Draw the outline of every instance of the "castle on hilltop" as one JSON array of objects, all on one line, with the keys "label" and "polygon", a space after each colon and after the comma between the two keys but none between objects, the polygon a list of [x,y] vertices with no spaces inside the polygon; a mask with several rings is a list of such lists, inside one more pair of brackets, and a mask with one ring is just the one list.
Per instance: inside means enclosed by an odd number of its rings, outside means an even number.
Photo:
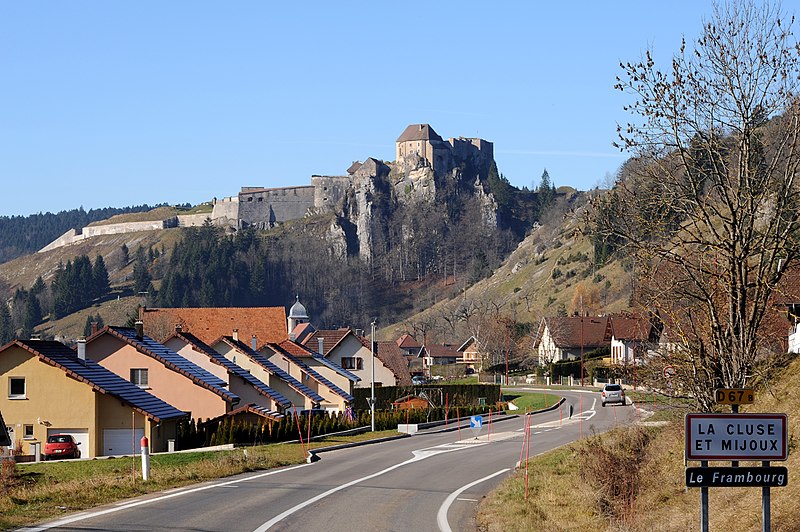
[{"label": "castle on hilltop", "polygon": [[[396,161],[386,162],[369,157],[363,162],[354,162],[342,176],[311,176],[311,185],[274,188],[256,187],[242,187],[238,195],[214,200],[211,214],[178,216],[164,221],[107,224],[79,229],[72,229],[41,250],[45,251],[80,241],[95,235],[122,233],[177,227],[198,226],[209,220],[212,224],[234,230],[250,227],[265,229],[287,221],[299,219],[310,214],[358,209],[359,204],[362,214],[369,203],[368,195],[375,192],[376,181],[395,175],[391,185],[407,192],[416,189],[417,197],[432,199],[436,186],[430,186],[435,180],[466,166],[479,169],[484,178],[493,159],[493,143],[479,138],[451,138],[447,141],[443,140],[429,124],[412,124],[407,127],[396,141]],[[350,207],[344,204],[352,198]]]}]

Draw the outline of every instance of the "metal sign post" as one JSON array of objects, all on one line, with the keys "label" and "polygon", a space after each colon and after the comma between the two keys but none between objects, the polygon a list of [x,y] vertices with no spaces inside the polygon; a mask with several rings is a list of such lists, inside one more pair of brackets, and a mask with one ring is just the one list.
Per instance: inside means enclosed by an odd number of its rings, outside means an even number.
[{"label": "metal sign post", "polygon": [[[770,511],[770,487],[782,487],[788,484],[788,470],[784,467],[770,467],[770,460],[788,460],[788,416],[782,413],[738,414],[739,404],[752,404],[754,400],[754,391],[749,389],[721,389],[714,392],[718,404],[731,404],[732,414],[699,413],[687,414],[685,420],[685,456],[687,461],[694,460],[700,461],[700,467],[686,467],[686,486],[701,488],[701,532],[708,532],[709,511],[708,506],[708,487],[762,487],[762,523],[764,532],[769,531],[771,526]],[[731,460],[731,467],[707,467],[710,460]],[[739,460],[762,461],[762,467],[739,467]]]}]

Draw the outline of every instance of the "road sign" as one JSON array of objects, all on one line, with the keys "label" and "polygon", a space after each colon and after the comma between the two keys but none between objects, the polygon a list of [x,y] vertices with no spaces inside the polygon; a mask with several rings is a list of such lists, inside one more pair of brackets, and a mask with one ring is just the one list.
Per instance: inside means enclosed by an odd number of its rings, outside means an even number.
[{"label": "road sign", "polygon": [[688,467],[686,471],[686,487],[782,487],[788,485],[788,471],[786,467]]},{"label": "road sign", "polygon": [[670,365],[666,366],[665,366],[663,370],[663,374],[666,379],[670,379],[674,377],[675,376],[677,372],[674,366]]},{"label": "road sign", "polygon": [[685,435],[686,439],[685,450],[687,460],[751,460],[755,461],[786,460],[788,456],[787,433],[787,414],[697,414],[686,414],[685,423]]},{"label": "road sign", "polygon": [[470,417],[470,428],[476,428],[480,429],[482,426],[482,416],[480,415],[474,415]]},{"label": "road sign", "polygon": [[754,390],[750,389],[715,389],[715,401],[719,404],[754,404]]}]

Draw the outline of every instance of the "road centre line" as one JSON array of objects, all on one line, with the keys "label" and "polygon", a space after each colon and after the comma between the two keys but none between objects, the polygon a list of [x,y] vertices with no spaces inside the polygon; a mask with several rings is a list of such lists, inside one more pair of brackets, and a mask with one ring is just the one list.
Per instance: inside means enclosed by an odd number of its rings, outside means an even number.
[{"label": "road centre line", "polygon": [[167,494],[157,497],[141,500],[130,501],[112,508],[107,509],[94,512],[83,512],[60,520],[34,527],[26,527],[19,530],[27,532],[39,532],[67,525],[79,521],[113,513],[123,510],[188,494],[229,485],[253,480],[280,473],[312,465],[307,463],[276,470],[272,470],[243,479],[212,484]]},{"label": "road centre line", "polygon": [[452,532],[447,519],[447,515],[449,508],[459,495],[468,489],[476,485],[509,471],[509,468],[505,468],[492,474],[467,484],[452,493],[448,496],[440,507],[437,513],[437,523],[441,532]]},{"label": "road centre line", "polygon": [[302,509],[315,503],[320,500],[329,496],[337,492],[392,471],[399,468],[435,455],[465,449],[473,449],[479,446],[487,445],[485,443],[480,443],[476,444],[466,445],[457,448],[445,447],[449,444],[413,451],[414,457],[369,475],[351,481],[336,487],[332,488],[289,509],[274,517],[255,530],[254,532],[265,532],[291,515]]}]

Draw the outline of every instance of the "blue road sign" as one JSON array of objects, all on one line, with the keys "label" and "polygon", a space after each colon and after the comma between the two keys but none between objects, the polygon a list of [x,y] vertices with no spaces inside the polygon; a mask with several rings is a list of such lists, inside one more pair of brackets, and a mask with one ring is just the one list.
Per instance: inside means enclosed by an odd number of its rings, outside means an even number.
[{"label": "blue road sign", "polygon": [[481,428],[483,420],[481,415],[474,415],[470,417],[470,428]]}]

